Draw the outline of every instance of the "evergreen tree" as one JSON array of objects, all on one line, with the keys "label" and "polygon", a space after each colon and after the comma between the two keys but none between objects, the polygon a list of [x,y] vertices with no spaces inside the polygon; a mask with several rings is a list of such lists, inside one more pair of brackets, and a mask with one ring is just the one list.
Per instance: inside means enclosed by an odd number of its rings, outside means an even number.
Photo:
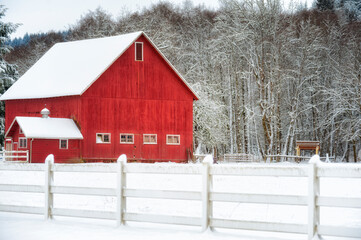
[{"label": "evergreen tree", "polygon": [[318,10],[323,11],[329,10],[333,11],[335,6],[334,0],[316,0],[316,6]]},{"label": "evergreen tree", "polygon": [[350,22],[356,21],[361,19],[361,1],[359,0],[344,0],[340,2],[339,7],[343,9],[347,18]]},{"label": "evergreen tree", "polygon": [[[17,24],[10,23],[6,23],[1,20],[5,15],[6,9],[3,5],[0,5],[0,92],[1,95],[14,83],[18,76],[18,73],[16,69],[15,65],[7,63],[4,58],[5,54],[10,53],[11,47],[7,43],[10,38],[10,34],[14,32],[17,28]],[[4,125],[5,107],[3,101],[0,104],[0,143],[3,143],[4,137]]]}]

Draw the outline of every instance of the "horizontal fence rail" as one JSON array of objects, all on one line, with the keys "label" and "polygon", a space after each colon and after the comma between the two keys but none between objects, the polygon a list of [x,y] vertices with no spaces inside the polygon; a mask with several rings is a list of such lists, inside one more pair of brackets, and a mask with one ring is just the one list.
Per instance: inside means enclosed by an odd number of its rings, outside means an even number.
[{"label": "horizontal fence rail", "polygon": [[[54,164],[54,156],[48,155],[45,164],[6,163],[0,164],[0,171],[44,171],[45,179],[44,185],[0,184],[0,191],[11,192],[20,192],[44,194],[45,207],[4,205],[0,205],[0,211],[37,214],[43,214],[47,220],[55,216],[59,216],[115,220],[119,226],[127,221],[145,222],[167,224],[175,224],[193,226],[199,226],[204,230],[208,228],[224,228],[263,231],[269,231],[304,234],[308,234],[308,239],[312,239],[318,235],[327,235],[341,237],[361,237],[361,230],[356,228],[339,226],[328,226],[320,224],[320,207],[361,208],[361,198],[320,196],[320,178],[361,178],[361,166],[356,164],[324,164],[316,160],[311,160],[309,164],[293,165],[259,164],[228,165],[214,164],[211,156],[206,156],[202,164],[151,164],[127,163],[125,155],[120,156],[117,163],[101,164]],[[217,218],[213,217],[213,206],[214,202],[249,203],[304,206],[308,208],[308,224],[301,224],[238,220]],[[304,196],[300,195],[284,195],[226,192],[217,192],[212,189],[213,176],[297,177],[305,178],[308,182],[308,194]],[[160,190],[146,189],[136,189],[128,188],[126,182],[126,174],[166,174],[197,175],[202,177],[202,188],[198,191]],[[184,200],[200,201],[202,207],[201,216],[195,217],[136,213],[127,212],[126,202],[129,198],[138,198]],[[83,195],[92,196],[107,196],[116,198],[116,209],[112,211],[101,211],[57,208],[53,207],[53,194]],[[105,188],[66,186],[54,186],[54,174],[62,172],[107,173],[117,175],[116,188]]]},{"label": "horizontal fence rail", "polygon": [[188,200],[201,200],[201,192],[181,191],[160,190],[133,189],[124,189],[124,197],[143,198],[164,199]]},{"label": "horizontal fence rail", "polygon": [[308,198],[305,196],[280,195],[260,194],[252,194],[230,193],[225,193],[214,192],[210,193],[210,200],[213,201],[231,202],[244,203],[254,203],[269,204],[292,205],[302,205],[306,206]]},{"label": "horizontal fence rail", "polygon": [[265,222],[247,221],[232,220],[220,219],[211,219],[210,226],[213,227],[225,228],[234,229],[248,230],[265,231],[270,231],[290,233],[297,233],[306,234],[307,232],[307,225],[305,224],[298,224],[276,223]]},{"label": "horizontal fence rail", "polygon": [[106,211],[102,211],[82,210],[73,209],[57,208],[53,208],[52,211],[52,215],[55,216],[71,217],[88,218],[92,218],[110,220],[116,220],[116,213],[114,212]]},{"label": "horizontal fence rail", "polygon": [[246,165],[223,165],[219,164],[217,165],[213,165],[210,170],[210,175],[223,175],[246,176],[269,176],[292,177],[308,177],[308,172],[307,174],[308,169],[306,165],[281,166],[277,166],[268,164]]},{"label": "horizontal fence rail", "polygon": [[44,171],[44,165],[42,164],[32,164],[24,163],[10,162],[7,162],[0,164],[0,171],[38,171]]},{"label": "horizontal fence rail", "polygon": [[40,185],[24,185],[6,184],[0,184],[0,191],[17,192],[22,192],[39,193],[43,193],[44,191],[44,187]]},{"label": "horizontal fence rail", "polygon": [[322,164],[318,167],[317,172],[317,176],[320,177],[342,178],[361,178],[361,169],[360,164],[345,164],[335,163],[333,164]]},{"label": "horizontal fence rail", "polygon": [[148,214],[130,213],[125,213],[124,218],[125,221],[129,221],[146,222],[152,223],[173,224],[184,225],[193,226],[200,226],[201,220],[200,218],[192,217],[175,216],[157,215]]}]

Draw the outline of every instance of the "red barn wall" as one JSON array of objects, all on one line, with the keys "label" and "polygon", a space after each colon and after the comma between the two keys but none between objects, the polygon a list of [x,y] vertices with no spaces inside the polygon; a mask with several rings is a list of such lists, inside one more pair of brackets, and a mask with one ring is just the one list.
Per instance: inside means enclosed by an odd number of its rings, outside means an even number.
[{"label": "red barn wall", "polygon": [[10,100],[6,100],[5,105],[5,132],[7,131],[16,116],[22,116],[41,117],[40,111],[46,106],[50,111],[50,117],[67,118],[71,118],[75,119],[79,118],[80,114],[80,96],[71,96],[69,97],[43,98],[41,99],[30,99]]},{"label": "red barn wall", "polygon": [[[143,42],[144,61],[135,61],[135,51],[134,44],[122,54],[82,96],[82,133],[84,137],[83,152],[83,158],[101,158],[116,159],[121,153],[126,153],[128,158],[139,160],[153,160],[160,161],[164,160],[183,161],[187,160],[187,149],[192,150],[193,130],[193,95],[179,77],[144,37],[140,37],[136,42]],[[95,140],[96,133],[111,133],[111,144],[97,144]],[[120,133],[135,133],[135,144],[120,144]],[[166,145],[166,134],[173,134],[180,135],[181,145]],[[157,134],[157,145],[143,144],[143,134]],[[91,119],[91,121],[84,120]]]},{"label": "red barn wall", "polygon": [[31,160],[32,163],[43,163],[49,154],[54,154],[54,159],[56,163],[75,163],[79,162],[80,156],[80,140],[68,140],[68,149],[59,149],[59,139],[34,139],[32,143],[32,147]]}]

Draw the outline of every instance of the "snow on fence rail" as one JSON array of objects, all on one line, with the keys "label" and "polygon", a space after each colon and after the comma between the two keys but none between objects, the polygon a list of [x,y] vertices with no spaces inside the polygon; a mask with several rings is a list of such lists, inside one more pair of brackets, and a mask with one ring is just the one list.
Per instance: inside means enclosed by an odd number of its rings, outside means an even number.
[{"label": "snow on fence rail", "polygon": [[[324,164],[319,161],[319,157],[315,156],[308,165],[266,165],[262,164],[252,165],[214,165],[212,157],[207,155],[202,164],[158,164],[127,164],[125,155],[120,156],[117,163],[112,163],[99,165],[87,164],[54,164],[54,155],[48,155],[45,164],[0,164],[0,171],[43,171],[45,175],[45,185],[28,185],[0,184],[0,191],[19,192],[44,193],[45,207],[37,207],[6,205],[0,205],[0,211],[37,214],[43,214],[47,220],[55,216],[60,216],[92,218],[114,220],[120,225],[127,221],[131,221],[198,226],[204,231],[208,228],[223,228],[308,234],[308,239],[312,239],[318,235],[326,235],[342,237],[361,237],[361,229],[339,226],[329,226],[320,224],[320,207],[334,207],[361,208],[361,198],[329,197],[320,195],[320,178],[326,177],[339,178],[361,178],[361,165]],[[303,224],[251,221],[243,221],[231,219],[213,218],[213,202],[259,203],[266,204],[293,205],[306,206],[308,210],[308,224]],[[212,180],[214,176],[266,176],[289,177],[304,177],[308,179],[308,196],[239,193],[225,192],[217,192],[212,189]],[[174,174],[189,174],[202,176],[202,189],[198,191],[156,190],[134,189],[127,188],[126,177],[129,173]],[[202,201],[202,214],[198,217],[176,216],[136,213],[128,212],[126,204],[127,198],[141,198],[191,200]],[[116,188],[104,188],[61,186],[54,186],[53,181],[54,172],[70,172],[117,173],[117,179]],[[53,194],[68,194],[98,196],[109,196],[116,197],[116,209],[112,211],[98,211],[57,208],[53,208]]]}]

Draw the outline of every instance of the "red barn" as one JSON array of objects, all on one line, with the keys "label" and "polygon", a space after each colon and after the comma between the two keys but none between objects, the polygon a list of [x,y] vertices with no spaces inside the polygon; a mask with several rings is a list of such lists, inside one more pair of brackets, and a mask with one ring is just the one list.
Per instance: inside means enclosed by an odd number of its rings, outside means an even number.
[{"label": "red barn", "polygon": [[136,32],[112,37],[69,42],[56,44],[15,83],[0,99],[5,101],[5,146],[7,150],[29,150],[31,162],[43,162],[48,154],[54,154],[56,162],[101,161],[115,161],[120,154],[126,154],[130,161],[151,162],[163,161],[186,162],[192,153],[193,127],[193,101],[198,99],[196,94],[185,80],[143,32]]}]

